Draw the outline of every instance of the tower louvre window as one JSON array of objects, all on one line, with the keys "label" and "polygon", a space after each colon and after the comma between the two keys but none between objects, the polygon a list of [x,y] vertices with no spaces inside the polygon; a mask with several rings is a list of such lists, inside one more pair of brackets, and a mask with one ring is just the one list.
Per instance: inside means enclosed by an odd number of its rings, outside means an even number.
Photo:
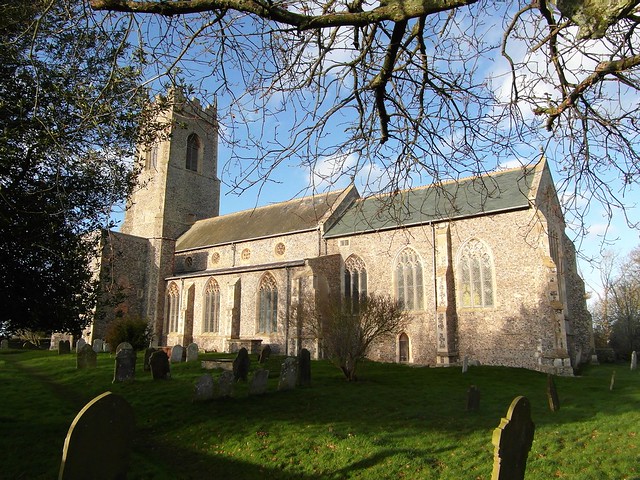
[{"label": "tower louvre window", "polygon": [[199,137],[195,134],[190,134],[187,140],[186,165],[185,165],[187,170],[198,171],[198,161],[200,154],[201,147],[201,143]]}]

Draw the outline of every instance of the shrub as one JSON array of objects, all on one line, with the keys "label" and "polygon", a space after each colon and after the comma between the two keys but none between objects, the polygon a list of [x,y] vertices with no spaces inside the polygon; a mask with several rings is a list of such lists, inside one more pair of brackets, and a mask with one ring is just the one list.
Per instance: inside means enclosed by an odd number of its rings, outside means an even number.
[{"label": "shrub", "polygon": [[111,345],[114,349],[119,344],[123,342],[127,342],[131,344],[135,350],[142,350],[148,346],[151,336],[151,329],[146,319],[138,317],[120,317],[111,322],[107,329],[105,337],[105,341]]}]

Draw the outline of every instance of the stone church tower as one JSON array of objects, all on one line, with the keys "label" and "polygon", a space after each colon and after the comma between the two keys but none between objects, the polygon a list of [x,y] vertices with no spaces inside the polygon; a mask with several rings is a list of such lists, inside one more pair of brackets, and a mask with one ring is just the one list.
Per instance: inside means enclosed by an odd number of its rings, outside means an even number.
[{"label": "stone church tower", "polygon": [[101,299],[97,308],[91,336],[95,338],[103,338],[110,321],[119,316],[136,316],[148,319],[158,340],[161,332],[164,312],[165,278],[172,274],[176,239],[198,219],[215,217],[219,215],[220,181],[217,176],[218,148],[218,129],[215,105],[203,108],[197,100],[188,100],[178,91],[170,92],[168,108],[159,113],[157,122],[165,126],[164,132],[159,133],[157,142],[146,148],[140,148],[137,154],[141,169],[136,189],[130,197],[121,232],[104,231],[102,241],[102,251],[98,267],[102,285]]},{"label": "stone church tower", "polygon": [[162,238],[175,239],[192,225],[197,220],[217,216],[219,212],[220,182],[217,177],[218,145],[218,132],[215,105],[203,109],[197,100],[189,101],[176,91],[170,108],[160,114],[159,122],[167,125],[167,130],[160,140],[149,148],[140,152],[144,164],[137,187],[130,199],[124,222],[121,229],[122,233],[147,238]]}]

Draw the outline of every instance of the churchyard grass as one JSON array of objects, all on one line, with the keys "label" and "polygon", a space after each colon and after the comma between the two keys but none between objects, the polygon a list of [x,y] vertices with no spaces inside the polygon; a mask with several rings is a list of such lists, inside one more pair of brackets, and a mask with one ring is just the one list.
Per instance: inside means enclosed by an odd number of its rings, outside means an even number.
[{"label": "churchyard grass", "polygon": [[[57,476],[65,436],[74,417],[89,400],[108,390],[123,396],[132,405],[137,418],[129,479],[317,479],[490,479],[493,457],[492,433],[514,397],[524,395],[530,399],[536,431],[527,469],[527,479],[640,479],[640,371],[629,371],[628,365],[602,365],[585,368],[580,377],[555,377],[561,408],[552,413],[548,406],[545,374],[525,370],[494,367],[472,367],[463,375],[460,368],[428,368],[365,362],[359,372],[359,382],[345,382],[341,373],[328,362],[312,362],[312,386],[284,392],[276,391],[282,357],[273,356],[266,367],[271,371],[267,395],[249,397],[247,384],[238,384],[233,398],[193,404],[193,384],[203,372],[200,362],[173,364],[171,380],[154,381],[142,367],[143,353],[139,351],[135,382],[113,384],[114,357],[100,353],[96,370],[75,370],[75,355],[58,355],[54,352],[0,350],[0,478],[49,479]],[[478,412],[465,412],[466,393],[470,385],[476,385],[482,393]],[[608,390],[613,369],[617,372],[613,391]],[[205,354],[200,359],[213,359],[221,355]],[[257,368],[256,356],[251,356],[252,370]]]}]

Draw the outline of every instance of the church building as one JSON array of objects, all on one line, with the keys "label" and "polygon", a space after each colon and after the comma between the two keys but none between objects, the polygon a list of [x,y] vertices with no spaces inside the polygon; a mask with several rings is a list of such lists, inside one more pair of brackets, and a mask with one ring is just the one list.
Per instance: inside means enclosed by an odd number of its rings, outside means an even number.
[{"label": "church building", "polygon": [[575,247],[565,233],[565,223],[548,166],[543,158],[533,165],[450,182],[364,198],[352,187],[220,216],[216,111],[180,97],[164,114],[171,134],[140,154],[143,167],[138,189],[134,192],[120,232],[104,231],[98,266],[102,295],[91,330],[91,338],[103,338],[108,323],[117,316],[131,315],[149,319],[156,344],[167,345],[197,343],[202,351],[234,352],[243,346],[256,353],[266,343],[277,353],[294,355],[304,346],[317,358],[322,356],[321,340],[302,336],[298,306],[305,298],[317,301],[343,297],[357,303],[369,293],[390,295],[400,301],[411,319],[403,332],[377,343],[369,354],[373,360],[431,365],[457,364],[465,358],[484,364],[522,367],[551,373],[568,374],[581,363],[589,361],[593,352],[591,319],[586,307],[584,284],[577,271]]}]

